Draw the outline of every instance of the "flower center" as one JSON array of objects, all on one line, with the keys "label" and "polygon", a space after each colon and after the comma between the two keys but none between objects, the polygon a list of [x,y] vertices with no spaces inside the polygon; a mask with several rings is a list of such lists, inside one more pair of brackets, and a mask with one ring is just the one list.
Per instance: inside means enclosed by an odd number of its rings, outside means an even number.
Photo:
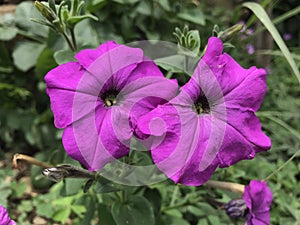
[{"label": "flower center", "polygon": [[117,104],[117,95],[119,94],[119,90],[118,92],[115,88],[113,88],[109,90],[104,92],[101,96],[99,96],[104,103],[107,107],[110,107]]},{"label": "flower center", "polygon": [[209,103],[205,95],[201,95],[195,102],[193,108],[194,111],[198,114],[206,114],[210,113],[210,108]]}]

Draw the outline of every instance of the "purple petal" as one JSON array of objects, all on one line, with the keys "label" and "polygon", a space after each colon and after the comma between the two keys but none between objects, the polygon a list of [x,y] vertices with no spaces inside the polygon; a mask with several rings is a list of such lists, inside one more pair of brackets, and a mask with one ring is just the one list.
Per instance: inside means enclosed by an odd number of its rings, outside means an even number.
[{"label": "purple petal", "polygon": [[244,199],[247,206],[249,210],[249,214],[247,216],[247,224],[264,224],[269,225],[270,223],[270,208],[272,201],[272,193],[268,186],[266,182],[262,182],[258,180],[252,180],[249,185],[245,187],[244,195]]},{"label": "purple petal", "polygon": [[77,144],[73,128],[73,126],[71,125],[65,128],[62,136],[62,140],[64,148],[68,155],[74,159],[82,164],[90,170],[93,171],[89,165],[86,161],[84,157],[81,153]]},{"label": "purple petal", "polygon": [[226,129],[226,131],[224,139],[220,150],[218,155],[220,163],[221,168],[230,166],[237,162],[241,160],[248,159],[252,159],[255,155],[256,151],[255,150],[255,146],[254,146],[246,139],[233,127],[229,125],[228,125]]},{"label": "purple petal", "polygon": [[15,221],[11,220],[8,214],[8,212],[5,207],[4,208],[1,204],[0,206],[0,224],[3,225],[14,225],[16,224]]},{"label": "purple petal", "polygon": [[82,66],[86,69],[98,58],[110,50],[119,46],[118,44],[117,44],[113,41],[109,41],[101,45],[96,49],[89,49],[83,50],[76,54],[75,57]]},{"label": "purple petal", "polygon": [[257,147],[257,150],[261,151],[265,151],[270,149],[271,147],[271,141],[268,136],[265,135],[262,131],[261,125],[259,120],[254,113],[255,112],[249,111],[244,111],[236,109],[227,109],[227,123],[232,127],[250,142],[255,146]]},{"label": "purple petal", "polygon": [[138,130],[142,133],[148,135],[152,135],[152,137],[156,137],[151,144],[151,153],[156,166],[171,179],[175,182],[187,185],[200,185],[208,180],[218,165],[217,152],[218,148],[216,148],[215,140],[222,142],[218,138],[218,132],[210,132],[213,131],[219,131],[215,128],[219,125],[215,124],[216,120],[212,119],[208,116],[199,117],[193,110],[190,104],[191,100],[188,93],[182,92],[168,104],[160,106],[139,119],[138,124]]},{"label": "purple petal", "polygon": [[[214,75],[217,79],[225,97],[233,91],[232,95],[228,97],[231,101],[237,93],[237,98],[240,102],[241,106],[245,106],[242,104],[247,104],[246,107],[251,107],[251,104],[255,104],[253,106],[254,112],[258,109],[264,96],[266,90],[265,79],[266,72],[262,69],[258,69],[254,67],[247,69],[242,68],[233,58],[226,53],[222,54],[223,49],[223,45],[220,39],[215,37],[211,37],[208,42],[207,49],[202,59],[209,67]],[[251,93],[250,97],[246,95],[254,88],[254,93]],[[258,97],[257,102],[254,100]]]},{"label": "purple petal", "polygon": [[[75,120],[74,115],[78,119],[87,114],[91,111],[91,107],[89,107],[91,103],[93,104],[97,98],[99,90],[97,88],[98,83],[92,75],[86,72],[80,67],[78,63],[71,62],[59,66],[48,73],[45,77],[47,87],[46,91],[50,98],[51,102],[51,108],[53,112],[54,116],[54,123],[57,128],[64,128],[71,124]],[[87,82],[82,83],[81,81],[82,77],[90,77],[85,79]],[[74,102],[75,96],[76,96],[77,101]],[[74,103],[76,106],[75,108]],[[88,109],[90,110],[83,110]]]},{"label": "purple petal", "polygon": [[124,118],[124,113],[120,112],[120,109],[116,107],[111,109],[107,109],[100,105],[99,104],[94,114],[92,113],[80,120],[73,122],[72,126],[66,128],[64,132],[63,139],[64,147],[69,155],[83,164],[92,171],[96,171],[102,168],[106,164],[115,160],[116,159],[128,154],[129,150],[129,143],[132,133],[127,117]]},{"label": "purple petal", "polygon": [[111,79],[113,74],[120,73],[126,75],[123,70],[127,70],[128,66],[131,66],[130,72],[129,70],[127,74],[129,78],[131,73],[132,69],[132,66],[142,62],[143,62],[143,53],[141,49],[133,48],[128,47],[123,45],[119,45],[115,47],[97,57],[86,69],[88,71],[96,77],[97,77],[99,83],[104,84],[110,79]]},{"label": "purple petal", "polygon": [[158,104],[162,104],[174,97],[176,94],[178,89],[177,82],[170,80],[163,78],[165,77],[153,76],[145,76],[147,77],[142,77],[130,83],[125,87],[121,90],[120,95],[124,95],[124,99],[121,102],[120,106],[126,108],[131,111],[130,118],[134,121],[136,121],[138,117],[150,111],[155,108]]},{"label": "purple petal", "polygon": [[266,82],[266,71],[263,69],[255,69],[250,72],[244,80],[236,87],[225,96],[226,106],[229,108],[239,108],[250,109],[254,111],[258,110],[262,102],[265,95],[267,89]]}]

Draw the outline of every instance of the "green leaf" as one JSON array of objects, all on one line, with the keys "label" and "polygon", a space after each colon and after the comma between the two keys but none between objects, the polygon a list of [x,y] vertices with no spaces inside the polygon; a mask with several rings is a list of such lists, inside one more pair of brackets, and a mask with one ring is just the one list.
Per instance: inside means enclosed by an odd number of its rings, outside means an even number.
[{"label": "green leaf", "polygon": [[131,196],[131,198],[127,200],[129,201],[123,203],[121,202],[115,202],[112,207],[112,213],[113,217],[117,224],[118,225],[153,225],[155,224],[155,220],[153,210],[148,200],[141,196]]},{"label": "green leaf", "polygon": [[54,52],[50,49],[49,48],[45,48],[41,53],[38,58],[36,64],[36,66],[35,70],[38,77],[42,79],[46,74],[48,72],[56,66],[58,65],[56,63],[53,56]]},{"label": "green leaf", "polygon": [[71,205],[71,207],[72,211],[78,215],[80,217],[84,216],[83,215],[86,211],[86,210],[85,206],[81,205]]},{"label": "green leaf", "polygon": [[36,209],[36,213],[40,216],[42,216],[48,218],[52,218],[53,214],[53,209],[51,205],[52,204],[46,203],[36,203],[35,205]]},{"label": "green leaf", "polygon": [[65,197],[53,200],[52,203],[52,204],[56,205],[67,206],[71,205],[74,199],[73,200],[74,196],[68,196],[70,197]]},{"label": "green leaf", "polygon": [[27,200],[23,200],[18,206],[18,211],[23,212],[29,212],[33,210],[33,206],[31,201]]},{"label": "green leaf", "polygon": [[49,28],[45,26],[31,21],[31,19],[43,19],[43,18],[35,7],[33,3],[34,2],[27,1],[23,1],[25,2],[22,2],[17,6],[15,14],[16,24],[24,30],[25,30],[35,35],[42,37],[47,37]]},{"label": "green leaf", "polygon": [[68,196],[73,195],[81,191],[82,187],[83,184],[85,180],[81,179],[65,179],[64,181],[64,185],[62,190],[61,193],[62,196]]},{"label": "green leaf", "polygon": [[35,65],[38,58],[40,54],[46,46],[44,44],[34,43],[36,42],[22,41],[24,42],[19,42],[15,48],[12,54],[15,66],[22,71],[26,71],[33,67]]},{"label": "green leaf", "polygon": [[149,201],[152,206],[153,210],[155,214],[159,214],[162,202],[162,198],[160,192],[159,193],[158,189],[149,189],[148,187],[144,193],[144,197]]},{"label": "green leaf", "polygon": [[103,204],[101,204],[96,207],[98,208],[99,220],[101,221],[101,225],[116,225],[116,223],[113,218],[110,210],[109,207]]},{"label": "green leaf", "polygon": [[99,176],[95,182],[94,189],[96,193],[103,193],[116,192],[128,188],[128,186],[125,186],[111,181],[101,176],[100,178]]},{"label": "green leaf", "polygon": [[170,5],[168,0],[161,0],[157,2],[159,5],[160,3],[160,5],[165,11],[169,12],[171,9]]},{"label": "green leaf", "polygon": [[164,215],[163,220],[164,220],[166,224],[171,225],[188,225],[191,223],[189,223],[185,220],[178,217],[174,217],[169,215]]},{"label": "green leaf", "polygon": [[15,20],[13,15],[6,13],[8,14],[0,15],[0,40],[7,41],[13,39],[16,35],[18,31],[18,30],[15,26]]},{"label": "green leaf", "polygon": [[75,53],[70,50],[59,50],[54,53],[54,58],[57,64],[60,65],[64,63],[75,61],[77,60],[74,57]]},{"label": "green leaf", "polygon": [[10,57],[9,53],[4,44],[1,40],[0,42],[0,53],[1,51],[0,58],[0,72],[8,73],[12,71],[13,70],[12,63],[10,59]]},{"label": "green leaf", "polygon": [[[91,220],[93,219],[96,212],[97,211],[95,210],[100,208],[98,201],[97,203],[97,199],[94,198],[94,194],[93,196],[89,196],[85,195],[83,197],[84,201],[85,202],[83,202],[86,207],[86,213],[84,214],[84,218],[82,219],[81,224],[91,224]],[[101,224],[104,225],[105,225],[102,219],[101,217]],[[110,224],[108,225],[112,225],[114,224]],[[99,212],[100,214],[100,211]]]},{"label": "green leaf", "polygon": [[289,64],[297,78],[300,85],[300,73],[296,64],[290,52],[282,38],[270,19],[263,7],[257,3],[251,2],[247,2],[242,4],[244,5],[242,6],[249,8],[258,18],[261,22],[271,34],[274,39],[274,40],[284,55]]},{"label": "green leaf", "polygon": [[56,211],[53,216],[53,220],[63,223],[67,222],[66,221],[69,217],[71,213],[71,208],[67,207],[66,208],[62,208]]},{"label": "green leaf", "polygon": [[[0,205],[4,205],[2,206],[7,207],[7,199],[12,192],[11,188],[10,187],[8,182],[2,181],[1,180],[0,187],[0,193],[1,191],[0,200]],[[2,177],[1,178],[2,180]]]},{"label": "green leaf", "polygon": [[0,27],[0,40],[7,41],[12,39],[16,36],[17,32],[17,29],[14,27]]},{"label": "green leaf", "polygon": [[199,8],[193,8],[191,9],[184,9],[184,11],[177,14],[178,18],[194,23],[200,25],[204,26],[206,24],[205,19],[205,17],[202,12]]},{"label": "green leaf", "polygon": [[85,19],[92,19],[96,21],[98,20],[98,18],[90,14],[86,14],[88,15],[74,16],[72,16],[67,19],[67,21],[71,26],[75,26],[78,23]]},{"label": "green leaf", "polygon": [[18,198],[23,196],[26,190],[27,186],[27,184],[25,182],[19,183],[15,181],[14,180],[11,184],[11,187],[13,191],[13,196]]},{"label": "green leaf", "polygon": [[100,42],[97,36],[98,36],[95,29],[90,20],[84,20],[75,25],[75,33],[77,44],[81,48],[97,48]]}]

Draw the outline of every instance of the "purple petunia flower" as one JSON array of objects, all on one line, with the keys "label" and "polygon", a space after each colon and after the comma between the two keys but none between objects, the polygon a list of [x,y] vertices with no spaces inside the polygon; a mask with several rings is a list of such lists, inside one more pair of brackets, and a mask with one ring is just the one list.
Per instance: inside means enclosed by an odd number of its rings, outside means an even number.
[{"label": "purple petunia flower", "polygon": [[0,225],[14,225],[16,224],[14,220],[10,219],[9,215],[8,214],[7,209],[1,205],[0,206]]},{"label": "purple petunia flower", "polygon": [[167,103],[158,107],[140,118],[138,122],[136,132],[141,139],[147,139],[150,147],[153,160],[159,169],[175,182],[194,186],[203,184],[209,179],[217,167],[227,167],[241,160],[253,158],[257,152],[269,150],[271,146],[271,140],[261,131],[261,125],[255,113],[260,107],[266,91],[266,70],[253,67],[245,70],[227,54],[223,52],[223,44],[219,38],[211,37],[208,42],[207,50],[197,66],[189,82],[182,87],[179,94]]},{"label": "purple petunia flower", "polygon": [[156,65],[144,55],[142,50],[137,48],[131,48],[124,45],[119,45],[112,41],[101,45],[95,50],[90,49],[81,51],[75,57],[78,62],[70,62],[59,66],[52,70],[46,75],[45,79],[47,87],[47,93],[50,97],[51,103],[51,108],[54,114],[54,122],[56,127],[64,129],[62,139],[64,147],[69,155],[83,164],[91,171],[95,171],[101,169],[105,164],[128,154],[129,150],[130,140],[133,134],[133,128],[139,116],[144,114],[155,108],[158,105],[166,102],[177,94],[178,87],[176,81],[165,79]]},{"label": "purple petunia flower", "polygon": [[246,215],[246,225],[269,225],[270,223],[270,208],[272,201],[272,193],[270,189],[265,181],[253,180],[252,180],[248,186],[245,186],[245,189],[243,198],[245,202],[248,209],[248,211]]}]

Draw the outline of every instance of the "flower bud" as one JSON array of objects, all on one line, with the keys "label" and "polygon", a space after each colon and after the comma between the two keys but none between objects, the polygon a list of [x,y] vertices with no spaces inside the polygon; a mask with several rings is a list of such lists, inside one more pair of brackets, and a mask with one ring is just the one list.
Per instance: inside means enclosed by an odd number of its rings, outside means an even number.
[{"label": "flower bud", "polygon": [[56,16],[52,9],[42,3],[38,1],[34,1],[36,2],[34,4],[37,9],[42,15],[44,17],[51,23],[56,19]]},{"label": "flower bud", "polygon": [[235,36],[234,35],[242,30],[244,26],[243,24],[237,24],[233,26],[220,33],[220,37],[223,41],[227,41],[231,39],[231,38]]},{"label": "flower bud", "polygon": [[225,205],[224,207],[227,214],[229,216],[232,218],[237,218],[244,217],[246,213],[247,209],[247,207],[244,200],[242,199],[235,199],[233,200],[232,200],[226,204]]}]

